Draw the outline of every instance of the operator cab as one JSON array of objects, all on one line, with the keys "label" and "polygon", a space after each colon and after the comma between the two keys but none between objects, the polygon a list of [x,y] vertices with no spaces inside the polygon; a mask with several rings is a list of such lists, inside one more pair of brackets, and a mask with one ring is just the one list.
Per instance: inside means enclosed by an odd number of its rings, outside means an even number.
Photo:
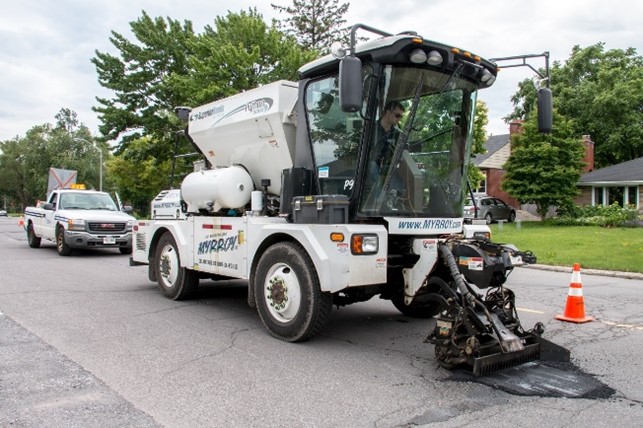
[{"label": "operator cab", "polygon": [[[467,161],[471,147],[477,88],[491,85],[495,79],[496,67],[491,63],[457,49],[427,41],[414,34],[391,35],[374,30],[385,37],[351,49],[354,56],[347,56],[340,61],[338,74],[338,59],[327,56],[300,69],[305,88],[304,101],[308,131],[314,165],[305,167],[313,168],[319,194],[343,194],[351,198],[350,218],[357,219],[392,217],[422,217],[461,218],[466,191]],[[398,117],[403,112],[394,130],[384,135],[380,122],[391,102],[398,106]]]}]

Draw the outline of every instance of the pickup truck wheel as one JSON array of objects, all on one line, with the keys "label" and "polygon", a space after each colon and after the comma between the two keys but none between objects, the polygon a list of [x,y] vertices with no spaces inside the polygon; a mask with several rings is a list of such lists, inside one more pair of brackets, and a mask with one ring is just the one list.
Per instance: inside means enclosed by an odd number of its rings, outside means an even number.
[{"label": "pickup truck wheel", "polygon": [[66,256],[70,255],[72,251],[71,247],[67,245],[64,239],[64,229],[61,225],[56,230],[56,247],[57,251],[60,256]]},{"label": "pickup truck wheel", "polygon": [[306,252],[300,245],[289,242],[282,242],[269,247],[259,260],[252,282],[254,288],[257,309],[262,322],[272,336],[284,341],[293,342],[303,341],[317,334],[323,329],[332,308],[332,294],[321,292],[318,278],[313,264]]},{"label": "pickup truck wheel", "polygon": [[28,246],[32,248],[36,248],[40,247],[41,242],[41,238],[36,236],[33,227],[33,223],[29,222],[27,228]]},{"label": "pickup truck wheel", "polygon": [[167,232],[160,238],[154,260],[156,269],[158,285],[165,296],[173,300],[183,300],[189,298],[198,286],[199,278],[196,272],[180,266],[180,257],[175,240],[171,233]]}]

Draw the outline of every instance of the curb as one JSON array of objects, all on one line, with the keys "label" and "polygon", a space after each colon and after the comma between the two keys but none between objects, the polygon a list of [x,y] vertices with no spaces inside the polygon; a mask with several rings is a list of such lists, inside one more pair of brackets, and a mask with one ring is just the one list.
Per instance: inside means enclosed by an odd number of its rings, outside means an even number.
[{"label": "curb", "polygon": [[[628,272],[612,271],[593,269],[586,269],[582,268],[582,274],[595,275],[614,277],[626,279],[630,279],[643,280],[643,273],[633,272]],[[522,267],[526,268],[559,272],[571,273],[573,268],[564,266],[557,266],[537,264],[531,264],[529,265],[523,265]]]}]

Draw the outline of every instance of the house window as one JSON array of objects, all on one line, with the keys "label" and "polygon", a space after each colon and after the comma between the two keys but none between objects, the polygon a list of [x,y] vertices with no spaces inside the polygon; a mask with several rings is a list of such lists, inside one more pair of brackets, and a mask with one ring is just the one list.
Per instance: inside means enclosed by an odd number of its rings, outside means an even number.
[{"label": "house window", "polygon": [[474,193],[485,194],[486,194],[487,184],[487,176],[486,172],[483,171],[483,178],[480,182],[478,188],[474,189]]},{"label": "house window", "polygon": [[634,186],[631,186],[627,188],[627,198],[626,203],[638,207],[638,187]]},{"label": "house window", "polygon": [[594,198],[593,205],[602,205],[604,204],[604,200],[603,196],[604,192],[604,188],[600,187],[596,187],[595,189],[594,187]]},{"label": "house window", "polygon": [[624,200],[624,188],[622,187],[609,187],[608,190],[608,205],[611,205],[615,203],[619,205],[619,206],[623,206]]}]

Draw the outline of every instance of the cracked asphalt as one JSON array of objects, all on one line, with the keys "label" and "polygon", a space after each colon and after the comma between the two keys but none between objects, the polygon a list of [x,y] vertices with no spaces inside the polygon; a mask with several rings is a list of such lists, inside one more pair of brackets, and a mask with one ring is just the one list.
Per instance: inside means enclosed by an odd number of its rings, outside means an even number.
[{"label": "cracked asphalt", "polygon": [[451,373],[436,366],[431,345],[422,342],[434,322],[402,317],[388,301],[375,300],[333,310],[328,326],[320,336],[300,345],[273,340],[265,331],[255,312],[246,305],[245,285],[241,282],[214,283],[203,281],[196,299],[178,303],[165,299],[148,280],[145,267],[128,267],[127,257],[111,251],[80,253],[67,258],[58,257],[52,245],[30,250],[14,219],[0,220],[0,426],[43,427],[165,426],[285,427],[514,426],[638,426],[643,418],[643,365],[639,354],[643,346],[643,280],[582,273],[586,312],[597,320],[586,324],[563,323],[553,318],[564,309],[571,272],[516,268],[507,284],[516,294],[519,314],[526,329],[538,321],[546,325],[545,337],[570,349],[574,366],[604,383],[614,392],[608,397],[576,399],[518,395],[474,380],[453,381]]}]

